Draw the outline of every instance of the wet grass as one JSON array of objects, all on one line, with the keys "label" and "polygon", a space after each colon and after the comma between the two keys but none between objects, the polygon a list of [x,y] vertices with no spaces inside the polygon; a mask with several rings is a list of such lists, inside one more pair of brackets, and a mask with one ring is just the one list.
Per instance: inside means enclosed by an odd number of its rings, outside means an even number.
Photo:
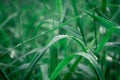
[{"label": "wet grass", "polygon": [[119,12],[120,5],[120,1],[116,0],[116,2],[113,0],[97,0],[99,1],[91,0],[55,0],[51,1],[45,0],[35,0],[33,1],[29,0],[23,1],[25,0],[17,1],[6,0],[4,1],[0,1],[0,79],[3,80],[89,80],[120,80],[120,69],[119,71],[120,63],[120,26],[119,28],[120,22],[120,10]]}]

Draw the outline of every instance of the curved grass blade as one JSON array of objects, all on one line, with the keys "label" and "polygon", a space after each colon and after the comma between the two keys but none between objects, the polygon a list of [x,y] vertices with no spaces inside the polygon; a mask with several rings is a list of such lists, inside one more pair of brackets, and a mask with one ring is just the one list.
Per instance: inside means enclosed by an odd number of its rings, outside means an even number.
[{"label": "curved grass blade", "polygon": [[50,78],[50,80],[55,80],[55,78],[59,75],[62,70],[72,59],[78,57],[76,56],[81,56],[85,58],[91,63],[95,70],[99,79],[101,80],[105,80],[101,69],[100,68],[97,62],[94,57],[89,54],[88,54],[81,52],[79,53],[77,53],[70,55],[61,61],[54,71]]},{"label": "curved grass blade", "polygon": [[35,36],[26,40],[25,40],[22,42],[16,45],[16,46],[5,52],[3,53],[5,54],[0,55],[0,57],[4,56],[6,54],[10,51],[15,49],[15,48],[19,47],[24,44],[28,42],[36,39],[49,33],[61,28],[65,25],[68,24],[73,21],[77,18],[82,15],[84,15],[86,14],[83,14],[79,15],[65,22],[54,28],[45,32],[42,32],[42,33]]},{"label": "curved grass blade", "polygon": [[30,65],[29,66],[27,70],[23,76],[22,80],[25,80],[30,72],[36,64],[43,56],[45,52],[46,52],[49,47],[50,49],[50,46],[54,44],[56,42],[60,40],[65,38],[69,39],[69,38],[73,40],[78,42],[80,46],[83,51],[86,51],[86,49],[83,44],[80,40],[74,37],[66,35],[59,35],[54,38],[53,39],[47,46],[38,52],[40,54],[36,54],[32,60]]},{"label": "curved grass blade", "polygon": [[78,43],[82,50],[82,51],[87,52],[87,50],[85,46],[82,41],[75,37],[71,36],[70,38],[71,38]]},{"label": "curved grass blade", "polygon": [[87,11],[85,11],[85,12],[96,20],[106,28],[108,29],[113,27],[117,26],[115,23],[111,22],[111,21],[99,16],[96,16]]},{"label": "curved grass blade", "polygon": [[[9,65],[11,65],[15,63],[20,60],[20,59],[30,55],[37,52],[41,52],[40,48],[38,48],[30,51],[26,54],[18,58],[10,63]],[[87,52],[87,50],[85,46],[83,45],[82,41],[81,41],[77,38],[71,36],[72,39],[75,39],[73,40],[80,44],[78,44],[84,52]],[[60,36],[60,35],[59,34],[59,36]],[[70,36],[69,37],[70,39]],[[9,66],[8,65],[8,67],[9,67]],[[6,68],[7,68],[7,67],[6,66]]]},{"label": "curved grass blade", "polygon": [[[99,44],[98,47],[95,52],[97,55],[103,48],[105,44],[107,43],[108,40],[109,40],[109,38],[111,37],[112,33],[114,33],[115,32],[116,33],[117,31],[120,31],[120,27],[113,27],[113,28],[110,28],[104,37],[103,37],[102,41]],[[115,31],[116,31],[116,32]]]}]

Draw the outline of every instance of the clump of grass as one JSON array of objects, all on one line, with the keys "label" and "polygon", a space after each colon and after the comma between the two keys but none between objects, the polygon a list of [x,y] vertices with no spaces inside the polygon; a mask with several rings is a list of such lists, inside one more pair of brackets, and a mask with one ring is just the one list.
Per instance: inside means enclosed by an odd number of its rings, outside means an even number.
[{"label": "clump of grass", "polygon": [[[40,0],[28,1],[11,1],[8,0],[0,2],[0,42],[0,79],[3,80],[27,80],[25,79],[34,80],[91,80],[114,80],[112,79],[119,80],[120,78],[120,69],[119,71],[120,64],[119,60],[120,60],[119,40],[120,40],[119,36],[120,32],[119,21],[119,5],[120,1],[113,2],[113,0],[102,0],[98,1],[92,0],[71,0],[73,1],[65,0],[58,0],[50,1],[44,0],[38,1]],[[101,3],[101,5],[97,4]]]}]

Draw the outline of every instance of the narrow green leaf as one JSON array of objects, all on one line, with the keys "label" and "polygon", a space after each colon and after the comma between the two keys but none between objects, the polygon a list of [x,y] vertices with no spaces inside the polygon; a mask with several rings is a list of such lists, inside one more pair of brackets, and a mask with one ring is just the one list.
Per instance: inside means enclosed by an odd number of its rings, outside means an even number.
[{"label": "narrow green leaf", "polygon": [[[95,36],[94,34],[95,38],[95,43],[97,49],[97,41],[98,43],[97,36],[97,31],[96,22],[94,18],[93,17],[93,22],[94,32]],[[94,5],[95,1],[96,0],[93,0],[93,8],[95,8],[95,3]],[[93,14],[95,17],[95,11],[94,9]]]},{"label": "narrow green leaf", "polygon": [[[83,40],[85,45],[87,45],[84,34],[82,25],[81,24],[81,20],[79,16],[76,20],[77,22],[77,24],[80,30]],[[76,0],[72,0],[72,4],[75,16],[78,16],[79,14],[76,4],[78,2]]]},{"label": "narrow green leaf", "polygon": [[78,39],[77,38],[66,35],[59,35],[54,38],[52,40],[47,46],[38,52],[36,52],[40,54],[36,54],[32,60],[30,65],[29,66],[27,70],[23,76],[22,80],[25,80],[27,77],[29,73],[40,59],[42,58],[44,54],[47,50],[47,49],[51,47],[51,45],[52,45],[56,42],[60,40],[65,38],[69,39],[69,38],[75,41],[79,42],[79,44],[81,48],[81,49],[86,51],[86,49],[81,41]]},{"label": "narrow green leaf", "polygon": [[50,78],[50,80],[55,80],[55,78],[59,75],[62,70],[72,59],[78,57],[76,56],[81,56],[85,58],[91,63],[95,70],[97,74],[99,79],[101,80],[105,80],[101,69],[100,68],[97,62],[94,57],[89,54],[84,53],[80,52],[82,53],[77,53],[70,55],[61,61],[54,71]]},{"label": "narrow green leaf", "polygon": [[106,28],[109,29],[109,28],[117,26],[115,23],[111,22],[111,21],[99,16],[96,16],[92,14],[87,11],[84,11],[88,13],[87,14],[94,18],[96,19],[94,20],[96,20]]},{"label": "narrow green leaf", "polygon": [[105,13],[106,11],[107,4],[107,0],[102,0],[101,9],[102,7],[102,12]]},{"label": "narrow green leaf", "polygon": [[52,45],[50,48],[50,58],[51,56],[50,65],[50,76],[51,74],[54,70],[58,63],[58,57],[57,50],[55,46],[56,45]]},{"label": "narrow green leaf", "polygon": [[[21,59],[27,56],[37,52],[41,52],[40,48],[36,48],[38,49],[34,49],[28,52],[24,55],[11,62],[9,65],[12,65]],[[73,37],[74,42],[75,40],[84,52],[87,52],[87,50],[85,46],[83,45],[82,41],[81,41],[77,38],[71,36],[70,35],[68,39],[72,39]],[[60,35],[59,34],[59,36],[60,36]]]},{"label": "narrow green leaf", "polygon": [[[81,15],[77,16],[63,23],[58,26],[56,26],[56,27],[52,29],[42,33],[30,38],[25,40],[22,42],[21,42],[14,47],[12,48],[8,51],[4,52],[4,54],[0,55],[0,57],[4,56],[6,54],[10,51],[14,50],[15,48],[19,47],[24,44],[28,42],[36,39],[47,34],[52,32],[63,27],[64,25],[68,24],[73,21],[77,19],[75,18],[77,18]],[[80,14],[83,15],[85,14]]]},{"label": "narrow green leaf", "polygon": [[62,0],[55,0],[56,4],[56,7],[59,13],[62,14]]},{"label": "narrow green leaf", "polygon": [[71,27],[66,26],[62,28],[64,29],[68,32],[73,36],[77,37],[77,38],[81,39],[83,38],[79,35],[81,35],[78,31]]},{"label": "narrow green leaf", "polygon": [[113,32],[114,34],[114,32],[117,33],[117,31],[120,31],[120,27],[113,27],[109,29],[105,35],[102,40],[99,44],[98,47],[95,52],[97,54],[101,51],[111,36]]}]

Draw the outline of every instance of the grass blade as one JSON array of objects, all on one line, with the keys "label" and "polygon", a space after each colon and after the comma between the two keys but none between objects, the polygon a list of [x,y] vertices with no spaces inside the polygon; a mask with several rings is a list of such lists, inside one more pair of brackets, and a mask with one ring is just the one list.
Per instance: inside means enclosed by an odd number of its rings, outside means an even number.
[{"label": "grass blade", "polygon": [[55,79],[60,73],[65,66],[74,58],[78,56],[81,56],[85,58],[91,63],[95,70],[97,74],[99,79],[101,80],[105,80],[102,72],[97,62],[94,58],[94,57],[89,54],[83,53],[77,53],[70,55],[61,61],[57,67],[56,68],[52,75],[51,74],[50,80],[55,80]]},{"label": "grass blade", "polygon": [[102,11],[104,14],[106,11],[107,4],[107,0],[102,0],[102,5],[101,3]]},{"label": "grass blade", "polygon": [[[97,49],[97,31],[96,22],[94,18],[93,19],[93,24],[95,37],[95,43]],[[95,17],[95,11],[94,9],[93,14]],[[93,4],[93,8],[95,8],[95,4]],[[95,0],[93,0],[93,3],[95,3]]]},{"label": "grass blade", "polygon": [[43,56],[44,54],[47,50],[47,49],[51,47],[51,45],[52,45],[56,42],[60,40],[65,38],[69,39],[69,38],[75,41],[79,42],[79,44],[81,47],[81,49],[86,50],[86,49],[81,41],[78,39],[77,38],[66,35],[61,35],[57,36],[54,38],[52,40],[47,46],[40,51],[38,53],[40,54],[36,54],[32,60],[30,65],[29,66],[22,79],[23,80],[25,80],[28,76],[28,75],[33,68],[36,64]]},{"label": "grass blade", "polygon": [[[77,21],[77,25],[78,25],[81,32],[82,37],[85,45],[87,45],[84,34],[83,29],[81,25],[81,21],[79,16],[76,20]],[[78,10],[76,4],[76,0],[72,0],[72,4],[75,16],[78,16],[79,15]]]},{"label": "grass blade", "polygon": [[57,9],[60,14],[62,14],[62,0],[55,0],[56,6]]},{"label": "grass blade", "polygon": [[[77,18],[81,15],[77,16],[63,23],[56,27],[52,29],[37,35],[31,38],[27,39],[22,42],[18,44],[14,47],[12,48],[8,51],[4,52],[4,54],[0,55],[0,57],[4,56],[6,54],[10,51],[15,49],[15,48],[19,47],[24,44],[28,42],[36,39],[49,33],[61,28],[65,25],[75,20],[77,19],[75,18]],[[83,15],[85,14],[80,14]]]},{"label": "grass blade", "polygon": [[79,32],[68,26],[66,26],[62,28],[64,29],[68,32],[73,36],[78,37],[76,38],[82,39],[81,35],[80,37],[81,34]]},{"label": "grass blade", "polygon": [[96,16],[92,14],[87,11],[84,11],[88,13],[87,14],[94,18],[96,19],[94,20],[96,20],[106,28],[109,29],[109,28],[117,26],[116,24],[102,17],[98,16]]},{"label": "grass blade", "polygon": [[[107,42],[108,41],[114,31],[116,33],[117,31],[120,31],[120,27],[113,27],[113,28],[110,28],[104,37],[103,37],[102,41],[99,43],[98,48],[96,49],[95,53],[98,54],[103,48]],[[116,32],[115,31],[116,31]]]}]

